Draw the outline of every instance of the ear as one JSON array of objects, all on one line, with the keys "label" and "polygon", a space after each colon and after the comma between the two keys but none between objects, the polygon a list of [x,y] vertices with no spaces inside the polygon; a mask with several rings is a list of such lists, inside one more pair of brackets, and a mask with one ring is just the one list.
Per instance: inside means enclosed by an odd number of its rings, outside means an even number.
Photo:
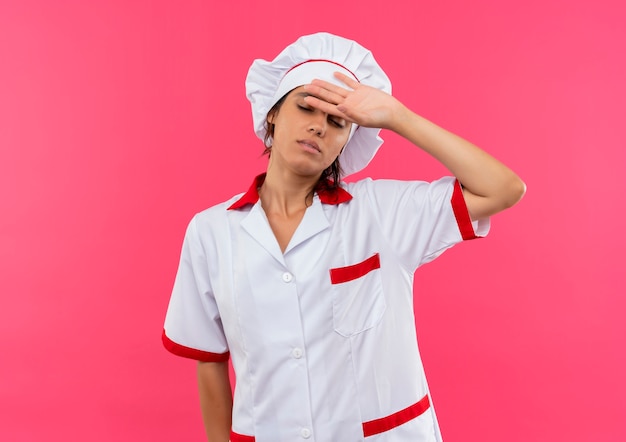
[{"label": "ear", "polygon": [[277,112],[269,112],[271,113],[267,116],[267,120],[268,124],[274,124],[274,123],[276,116]]}]

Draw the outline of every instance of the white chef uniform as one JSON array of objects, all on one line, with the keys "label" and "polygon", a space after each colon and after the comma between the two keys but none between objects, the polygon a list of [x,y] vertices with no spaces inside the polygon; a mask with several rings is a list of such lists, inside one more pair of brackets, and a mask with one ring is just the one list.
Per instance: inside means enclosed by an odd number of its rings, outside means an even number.
[{"label": "white chef uniform", "polygon": [[231,356],[236,375],[231,442],[293,442],[297,440],[323,442],[433,442],[441,439],[417,345],[413,308],[413,273],[421,265],[430,261],[457,242],[486,235],[490,221],[471,222],[458,181],[446,177],[432,183],[368,179],[345,185],[334,193],[317,192],[283,255],[260,204],[257,191],[265,176],[258,176],[247,192],[197,214],[188,226],[176,279],[165,322],[163,342],[174,354],[204,361],[226,361]]}]

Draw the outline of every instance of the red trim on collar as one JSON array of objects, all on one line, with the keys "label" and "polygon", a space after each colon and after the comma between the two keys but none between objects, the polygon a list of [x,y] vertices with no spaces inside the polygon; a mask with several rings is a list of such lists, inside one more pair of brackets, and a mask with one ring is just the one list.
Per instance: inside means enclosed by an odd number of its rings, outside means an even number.
[{"label": "red trim on collar", "polygon": [[230,206],[227,210],[238,209],[242,208],[249,204],[252,205],[256,204],[259,198],[258,191],[257,189],[262,185],[265,179],[265,174],[256,176],[252,184],[245,194],[238,200]]},{"label": "red trim on collar", "polygon": [[[246,193],[228,208],[227,210],[240,209],[248,205],[252,205],[256,204],[259,198],[258,190],[264,182],[266,176],[265,172],[255,178],[252,184]],[[352,199],[352,195],[344,189],[339,186],[335,191],[329,191],[324,189],[317,191],[320,201],[324,204],[337,205],[348,201]]]}]

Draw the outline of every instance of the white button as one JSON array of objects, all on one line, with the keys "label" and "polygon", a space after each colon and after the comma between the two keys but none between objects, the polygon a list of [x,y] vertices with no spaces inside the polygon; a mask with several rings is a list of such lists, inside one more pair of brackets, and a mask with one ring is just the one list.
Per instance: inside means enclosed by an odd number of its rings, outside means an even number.
[{"label": "white button", "polygon": [[302,349],[298,348],[294,348],[292,352],[292,356],[297,359],[301,358],[303,354],[303,353]]},{"label": "white button", "polygon": [[300,434],[301,432],[301,436],[306,439],[310,438],[311,434],[311,431],[307,428],[302,428]]},{"label": "white button", "polygon": [[293,280],[293,276],[291,273],[287,272],[285,272],[284,274],[283,272],[282,278],[285,283],[288,283],[292,281]]}]

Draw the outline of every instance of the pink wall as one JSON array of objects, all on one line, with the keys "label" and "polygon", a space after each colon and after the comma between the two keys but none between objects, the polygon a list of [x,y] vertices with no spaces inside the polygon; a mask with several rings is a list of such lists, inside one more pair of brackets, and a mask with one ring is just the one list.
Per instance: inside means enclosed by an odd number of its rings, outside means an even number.
[{"label": "pink wall", "polygon": [[[421,346],[446,442],[626,441],[626,343],[624,255],[626,136],[626,14],[620,1],[529,1],[511,3],[493,0],[418,2],[339,2],[275,2],[21,0],[0,2],[0,441],[202,441],[193,362],[169,355],[160,345],[160,333],[186,223],[195,212],[245,189],[252,175],[264,169],[260,143],[254,138],[243,82],[253,57],[270,58],[301,34],[325,30],[352,37],[372,49],[393,80],[395,94],[416,111],[479,144],[519,172],[530,191],[519,206],[495,218],[490,238],[460,246],[418,272],[417,315]],[[388,132],[382,152],[363,176],[432,179],[445,172],[432,159]]]}]

